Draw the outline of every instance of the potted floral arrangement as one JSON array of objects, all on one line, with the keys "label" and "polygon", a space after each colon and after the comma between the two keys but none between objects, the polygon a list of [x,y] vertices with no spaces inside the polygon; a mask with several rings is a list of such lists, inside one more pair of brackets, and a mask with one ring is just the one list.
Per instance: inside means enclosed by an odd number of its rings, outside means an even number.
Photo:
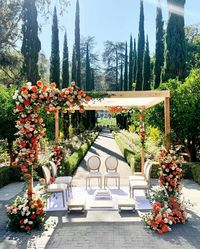
[{"label": "potted floral arrangement", "polygon": [[161,234],[165,233],[171,230],[171,225],[178,223],[185,223],[187,220],[187,214],[184,206],[180,198],[182,185],[181,186],[182,173],[182,169],[181,167],[183,160],[182,158],[177,156],[175,151],[171,150],[170,151],[162,150],[159,157],[160,163],[160,179],[159,177],[160,186],[152,189],[150,197],[152,202],[152,211],[143,216],[144,224],[149,228]]},{"label": "potted floral arrangement", "polygon": [[40,193],[38,190],[36,195],[36,193],[32,193],[32,196],[31,200],[27,192],[22,196],[16,196],[18,197],[14,200],[12,204],[6,206],[7,213],[8,217],[8,224],[10,229],[16,231],[29,232],[33,229],[42,227],[45,217],[44,204],[45,206],[45,200],[40,197]]}]

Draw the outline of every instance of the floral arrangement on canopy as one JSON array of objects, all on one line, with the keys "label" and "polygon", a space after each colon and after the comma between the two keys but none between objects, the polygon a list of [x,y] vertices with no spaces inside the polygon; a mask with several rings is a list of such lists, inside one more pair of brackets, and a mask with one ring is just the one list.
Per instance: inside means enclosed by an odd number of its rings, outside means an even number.
[{"label": "floral arrangement on canopy", "polygon": [[128,108],[119,106],[111,106],[113,107],[109,107],[109,110],[108,108],[109,113],[114,114],[118,114],[123,112],[127,112],[128,110]]},{"label": "floral arrangement on canopy", "polygon": [[[33,192],[32,188],[33,174],[33,170],[38,167],[38,150],[40,138],[44,137],[46,129],[43,120],[39,115],[39,110],[46,108],[47,113],[54,112],[62,108],[65,111],[74,111],[74,107],[78,107],[80,113],[84,112],[84,108],[83,103],[89,102],[92,99],[72,81],[71,86],[60,90],[57,88],[55,83],[51,83],[49,86],[38,80],[36,85],[33,85],[29,82],[16,91],[13,97],[16,101],[16,107],[15,111],[18,115],[18,118],[16,126],[18,129],[17,135],[18,137],[16,141],[18,154],[16,159],[12,165],[15,166],[19,166],[24,177],[28,185],[27,197],[29,200],[33,200]],[[54,147],[54,160],[57,166],[60,166],[61,156],[61,152],[59,147]],[[25,199],[17,200],[13,204],[15,208],[20,203],[24,201],[25,205],[30,208],[30,202]],[[24,216],[21,212],[20,220],[18,225],[21,227]],[[15,213],[9,211],[8,215],[11,219]],[[31,223],[29,227],[33,229],[35,222]],[[6,210],[13,210],[12,205]],[[18,211],[15,215],[19,216]],[[44,202],[40,200],[42,204]]]},{"label": "floral arrangement on canopy", "polygon": [[175,151],[169,150],[171,151],[163,150],[160,153],[160,176],[159,180],[160,182],[160,186],[155,188],[151,190],[151,199],[153,204],[151,212],[143,216],[143,219],[147,227],[161,234],[165,233],[171,230],[171,225],[178,223],[185,223],[188,218],[185,208],[180,198],[182,185],[181,182],[182,175],[182,171],[181,167],[183,160],[182,158],[177,156]]}]

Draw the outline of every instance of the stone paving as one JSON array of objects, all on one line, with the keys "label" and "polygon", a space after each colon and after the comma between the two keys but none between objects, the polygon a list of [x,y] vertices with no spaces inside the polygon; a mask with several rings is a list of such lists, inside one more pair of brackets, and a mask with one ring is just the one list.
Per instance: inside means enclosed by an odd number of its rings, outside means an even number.
[{"label": "stone paving", "polygon": [[[59,212],[49,212],[47,216],[49,227],[47,231],[34,231],[30,234],[10,232],[7,227],[7,218],[4,206],[7,204],[9,199],[14,197],[17,193],[22,191],[23,187],[23,183],[15,183],[0,189],[0,249],[76,249],[80,248],[85,249],[127,249],[131,248],[138,249],[195,249],[200,249],[200,186],[192,181],[188,180],[183,180],[183,191],[185,200],[191,203],[188,207],[188,211],[191,217],[188,223],[184,225],[180,224],[173,227],[173,231],[161,236],[146,229],[140,219],[137,213],[133,213],[127,211],[120,214],[116,211],[89,211],[85,215],[75,211],[68,215],[65,211]],[[89,152],[81,163],[74,178],[73,183],[75,186],[80,179],[82,187],[85,184],[84,173],[86,171],[85,162],[90,155],[95,153],[101,157],[103,162],[108,155],[113,153],[120,160],[119,169],[123,179],[122,185],[127,184],[127,180],[130,172],[120,152],[110,134],[106,133],[99,137],[91,148]],[[104,169],[104,164],[102,163],[102,172]]]}]

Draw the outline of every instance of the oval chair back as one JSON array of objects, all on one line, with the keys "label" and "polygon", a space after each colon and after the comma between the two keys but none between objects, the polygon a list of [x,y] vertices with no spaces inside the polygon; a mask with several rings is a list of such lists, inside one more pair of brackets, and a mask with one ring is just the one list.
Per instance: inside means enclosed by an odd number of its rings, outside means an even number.
[{"label": "oval chair back", "polygon": [[106,159],[105,163],[106,169],[107,172],[112,171],[116,172],[117,170],[118,165],[118,161],[116,157],[112,156],[110,156]]},{"label": "oval chair back", "polygon": [[47,185],[51,184],[50,183],[51,176],[50,171],[46,166],[42,166],[43,173],[45,178],[46,184]]},{"label": "oval chair back", "polygon": [[52,170],[52,174],[55,179],[57,175],[57,168],[56,164],[52,161],[50,161],[50,163]]},{"label": "oval chair back", "polygon": [[100,165],[101,165],[101,161],[99,157],[95,156],[91,156],[88,160],[87,162],[87,166],[89,171],[99,171]]},{"label": "oval chair back", "polygon": [[147,165],[145,175],[146,180],[149,182],[151,173],[152,166],[152,162],[150,160],[149,163]]}]

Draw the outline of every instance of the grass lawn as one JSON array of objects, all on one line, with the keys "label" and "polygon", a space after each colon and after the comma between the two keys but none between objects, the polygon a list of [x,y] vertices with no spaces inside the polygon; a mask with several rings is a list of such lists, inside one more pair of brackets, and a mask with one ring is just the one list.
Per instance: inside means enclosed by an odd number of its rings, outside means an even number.
[{"label": "grass lawn", "polygon": [[110,125],[115,126],[116,124],[116,118],[98,118],[97,121],[99,126],[103,126],[104,125],[105,126]]}]

